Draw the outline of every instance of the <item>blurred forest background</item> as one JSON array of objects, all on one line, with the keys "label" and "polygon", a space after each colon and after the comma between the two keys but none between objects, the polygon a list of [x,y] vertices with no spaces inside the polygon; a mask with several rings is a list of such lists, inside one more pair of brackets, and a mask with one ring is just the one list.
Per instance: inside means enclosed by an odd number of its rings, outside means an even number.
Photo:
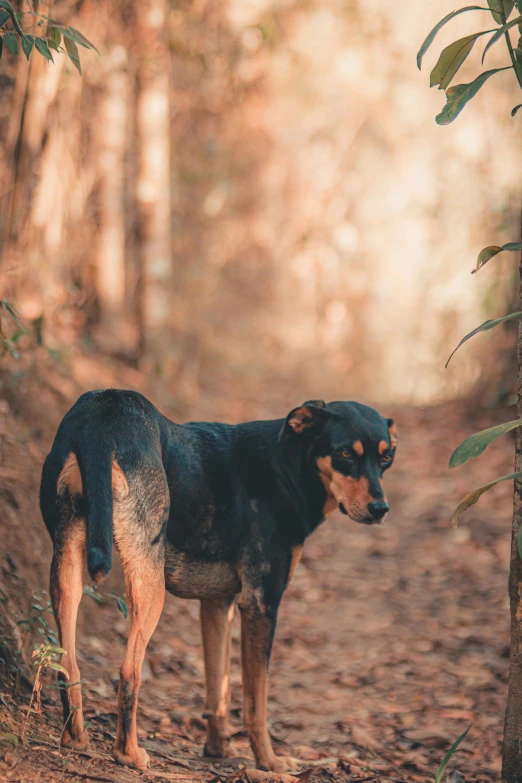
[{"label": "blurred forest background", "polygon": [[[468,276],[483,245],[518,240],[519,129],[510,112],[513,90],[505,73],[489,84],[455,124],[442,131],[432,119],[444,103],[443,95],[426,90],[426,76],[414,68],[416,49],[434,22],[433,4],[401,1],[391,6],[375,0],[179,0],[78,0],[56,0],[51,15],[78,28],[100,49],[101,57],[82,49],[83,79],[66,57],[56,55],[54,67],[35,53],[28,62],[5,51],[0,67],[0,294],[18,308],[34,339],[74,374],[78,355],[111,356],[164,380],[177,397],[195,399],[219,390],[226,399],[258,398],[283,385],[312,395],[357,396],[380,402],[432,403],[487,386],[491,401],[513,390],[513,342],[509,328],[478,339],[445,372],[444,361],[461,336],[485,319],[503,313],[513,291],[514,258],[503,255],[478,279]],[[475,28],[477,15],[465,14],[440,33],[441,45]],[[473,70],[478,51],[465,65],[462,81]],[[446,0],[436,6],[439,17],[454,7]],[[26,335],[17,341],[21,354],[32,339]],[[491,360],[490,340],[496,344],[497,367]],[[481,100],[494,105],[479,118]],[[4,317],[4,332],[17,328]]]}]

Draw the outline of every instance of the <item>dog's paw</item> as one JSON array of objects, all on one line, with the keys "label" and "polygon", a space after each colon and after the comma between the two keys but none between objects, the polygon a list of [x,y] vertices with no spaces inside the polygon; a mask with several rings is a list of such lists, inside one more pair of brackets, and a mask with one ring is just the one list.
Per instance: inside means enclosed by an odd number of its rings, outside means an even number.
[{"label": "dog's paw", "polygon": [[211,742],[207,740],[204,746],[203,753],[204,757],[219,758],[227,758],[234,755],[232,744],[231,746],[230,738],[219,738]]},{"label": "dog's paw", "polygon": [[118,749],[114,748],[113,753],[114,758],[119,764],[141,770],[146,770],[150,764],[150,758],[147,752],[142,748],[138,747],[132,754],[124,752]]},{"label": "dog's paw", "polygon": [[68,729],[65,729],[62,735],[60,742],[61,747],[76,750],[80,752],[87,751],[90,745],[88,732],[84,728],[77,737],[72,736]]},{"label": "dog's paw", "polygon": [[297,771],[304,766],[303,762],[301,760],[291,757],[274,756],[272,760],[267,765],[258,765],[260,769],[267,771],[272,771],[278,773],[292,772],[292,773]]}]

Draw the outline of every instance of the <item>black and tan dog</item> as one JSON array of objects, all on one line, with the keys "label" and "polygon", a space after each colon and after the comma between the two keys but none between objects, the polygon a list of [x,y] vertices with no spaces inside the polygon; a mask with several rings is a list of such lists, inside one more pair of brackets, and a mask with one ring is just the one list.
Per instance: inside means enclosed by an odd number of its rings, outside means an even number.
[{"label": "black and tan dog", "polygon": [[374,409],[354,402],[309,401],[289,413],[286,419],[245,423],[235,426],[217,423],[175,424],[164,417],[145,397],[133,391],[105,390],[84,394],[64,417],[43,468],[40,509],[54,544],[50,588],[67,677],[61,690],[65,725],[61,744],[82,749],[89,743],[82,713],[80,674],[75,655],[75,627],[82,590],[82,566],[86,550],[89,575],[99,584],[111,570],[113,541],[123,564],[131,626],[126,653],[121,669],[118,702],[118,724],[114,755],[118,762],[143,769],[149,761],[146,751],[138,746],[136,727],[137,701],[144,655],[163,608],[165,588],[178,597],[200,599],[206,678],[207,755],[226,757],[229,751],[228,715],[230,700],[229,659],[232,621],[236,603],[241,612],[241,657],[244,692],[244,719],[258,768],[277,771],[297,768],[297,760],[275,756],[266,726],[268,666],[280,600],[298,562],[305,538],[335,509],[366,525],[382,521],[388,509],[382,486],[382,473],[392,464],[397,440],[392,419],[384,419]]}]

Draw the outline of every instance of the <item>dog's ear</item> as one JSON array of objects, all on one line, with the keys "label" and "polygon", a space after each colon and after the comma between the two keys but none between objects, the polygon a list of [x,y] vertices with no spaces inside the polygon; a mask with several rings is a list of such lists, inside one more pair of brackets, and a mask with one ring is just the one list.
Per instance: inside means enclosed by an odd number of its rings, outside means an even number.
[{"label": "dog's ear", "polygon": [[288,415],[280,435],[280,442],[283,438],[295,435],[318,433],[324,425],[327,419],[333,415],[331,412],[326,409],[326,403],[322,400],[312,400],[304,403],[300,406],[292,410]]},{"label": "dog's ear", "polygon": [[390,439],[391,448],[395,450],[398,442],[398,438],[397,429],[393,419],[388,417],[387,421]]}]

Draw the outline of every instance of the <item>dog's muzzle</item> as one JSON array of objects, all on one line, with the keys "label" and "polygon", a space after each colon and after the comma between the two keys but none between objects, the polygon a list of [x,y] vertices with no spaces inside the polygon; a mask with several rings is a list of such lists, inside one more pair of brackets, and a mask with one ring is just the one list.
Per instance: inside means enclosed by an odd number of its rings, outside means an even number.
[{"label": "dog's muzzle", "polygon": [[[390,509],[386,501],[375,501],[368,504],[368,516],[355,519],[358,523],[368,525],[379,524]],[[345,515],[350,516],[343,503],[339,503],[339,510]]]}]

